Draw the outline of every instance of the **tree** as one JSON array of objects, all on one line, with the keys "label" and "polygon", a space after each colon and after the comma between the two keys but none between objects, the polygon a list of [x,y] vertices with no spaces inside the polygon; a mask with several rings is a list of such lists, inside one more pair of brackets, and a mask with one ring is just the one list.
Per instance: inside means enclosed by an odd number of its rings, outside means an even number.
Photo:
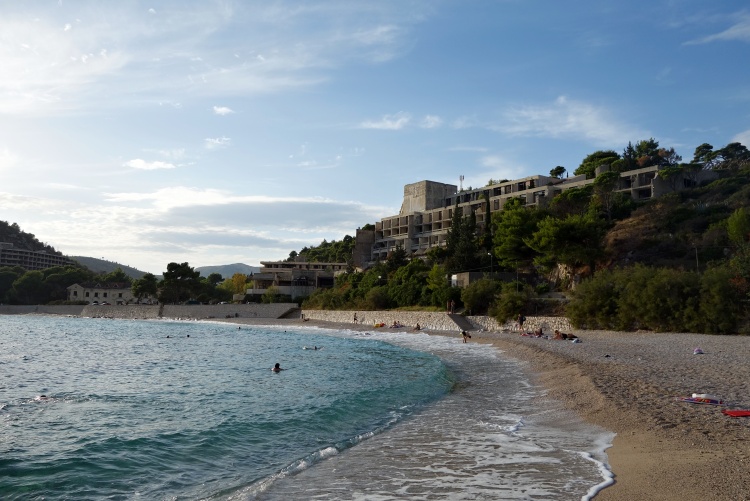
[{"label": "tree", "polygon": [[13,290],[13,283],[25,272],[20,268],[1,267],[0,270],[0,302],[10,302],[8,295]]},{"label": "tree", "polygon": [[619,173],[610,171],[601,173],[594,181],[594,192],[596,201],[599,203],[607,217],[608,222],[612,220],[612,209],[617,188],[619,183],[620,177]]},{"label": "tree", "polygon": [[484,278],[474,282],[461,290],[461,299],[466,309],[473,315],[481,315],[486,314],[495,297],[498,290],[498,285],[494,280]]},{"label": "tree", "polygon": [[593,194],[593,186],[589,185],[584,187],[567,189],[558,194],[552,199],[547,208],[551,214],[559,218],[574,214],[585,214],[589,209]]},{"label": "tree", "polygon": [[476,216],[472,210],[465,218],[462,209],[457,203],[452,216],[451,226],[446,237],[446,249],[447,253],[446,266],[449,272],[466,271],[476,268],[478,264],[478,256],[479,248],[476,235],[477,231]]},{"label": "tree", "polygon": [[557,166],[550,171],[550,176],[556,178],[562,178],[566,171],[565,167],[561,166]]},{"label": "tree", "polygon": [[160,284],[160,293],[159,300],[163,303],[180,303],[197,296],[200,292],[200,272],[194,270],[187,262],[180,264],[172,262],[168,264],[167,270],[163,275],[164,277]]},{"label": "tree", "polygon": [[209,274],[205,281],[213,287],[217,286],[220,283],[224,280],[221,274],[219,273],[212,273],[210,274]]},{"label": "tree", "polygon": [[115,270],[109,273],[102,276],[102,281],[112,283],[125,283],[130,284],[132,281],[131,277],[124,273],[120,266],[115,269]]},{"label": "tree", "polygon": [[19,301],[23,304],[42,304],[46,303],[48,299],[46,287],[44,285],[44,277],[42,271],[28,271],[13,283],[13,288]]},{"label": "tree", "polygon": [[593,153],[584,158],[581,164],[574,172],[575,175],[580,175],[585,174],[587,179],[595,177],[597,168],[606,165],[610,165],[620,158],[619,154],[611,150],[601,150]]},{"label": "tree", "polygon": [[705,169],[711,169],[715,165],[715,161],[717,154],[713,149],[712,145],[708,143],[704,143],[695,148],[694,154],[694,158],[692,163],[700,165]]},{"label": "tree", "polygon": [[427,275],[427,288],[430,294],[430,304],[433,306],[444,306],[449,298],[449,293],[451,286],[447,275],[447,271],[443,265],[434,264]]},{"label": "tree", "polygon": [[729,238],[736,247],[745,246],[750,238],[750,216],[744,207],[739,207],[727,220],[727,231]]},{"label": "tree", "polygon": [[231,282],[232,286],[231,289],[234,294],[245,294],[247,289],[247,275],[240,273],[236,273],[231,277]]},{"label": "tree", "polygon": [[500,265],[510,268],[514,268],[520,263],[530,263],[537,253],[527,245],[525,241],[536,229],[537,224],[544,213],[536,208],[527,208],[523,206],[520,199],[514,198],[506,201],[502,211],[493,214],[494,236],[494,254]]},{"label": "tree", "polygon": [[527,244],[538,253],[535,263],[544,266],[550,266],[558,263],[572,266],[589,265],[591,272],[595,271],[595,261],[603,255],[602,242],[605,232],[605,224],[593,214],[589,213],[584,215],[575,215],[562,219],[547,217],[538,224],[538,229],[531,238],[527,239]]},{"label": "tree", "polygon": [[145,296],[156,297],[158,292],[158,281],[155,275],[146,272],[140,279],[135,279],[131,285],[131,292],[136,299],[139,304]]},{"label": "tree", "polygon": [[733,171],[733,172],[750,165],[750,152],[745,146],[737,142],[731,143],[716,152],[719,161],[715,168]]}]

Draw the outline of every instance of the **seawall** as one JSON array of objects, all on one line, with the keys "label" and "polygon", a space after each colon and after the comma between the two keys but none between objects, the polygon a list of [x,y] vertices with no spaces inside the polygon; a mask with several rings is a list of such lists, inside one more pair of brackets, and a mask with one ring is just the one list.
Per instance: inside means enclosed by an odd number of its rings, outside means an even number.
[{"label": "seawall", "polygon": [[[388,327],[397,322],[408,328],[414,328],[418,323],[422,329],[449,331],[461,330],[461,328],[448,314],[440,312],[398,311],[362,311],[348,310],[344,311],[316,310],[302,310],[305,319],[337,323],[354,323],[354,316],[356,312],[358,324],[374,326],[381,323]],[[545,334],[551,334],[556,329],[566,332],[572,330],[569,320],[564,317],[551,317],[540,316],[536,317],[528,317],[524,325],[524,331],[534,331],[541,328]],[[492,317],[486,316],[467,316],[463,318],[472,325],[473,330],[496,331],[510,331],[518,329],[517,323],[513,320],[502,324]]]},{"label": "seawall", "polygon": [[297,309],[296,303],[252,304],[200,305],[54,305],[0,305],[0,314],[42,314],[105,318],[132,319],[150,319],[165,318],[198,320],[203,319],[226,318],[254,318],[277,319],[293,312]]}]

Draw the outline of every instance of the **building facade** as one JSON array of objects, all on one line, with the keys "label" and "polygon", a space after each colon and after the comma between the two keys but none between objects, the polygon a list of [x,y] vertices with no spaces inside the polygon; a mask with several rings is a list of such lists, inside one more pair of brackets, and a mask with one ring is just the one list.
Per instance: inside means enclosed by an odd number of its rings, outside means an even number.
[{"label": "building facade", "polygon": [[[132,294],[130,284],[126,283],[104,283],[89,282],[81,284],[76,283],[67,288],[67,293],[68,301],[85,301],[89,304],[105,304],[122,305],[134,303],[136,299]],[[157,299],[148,295],[140,300],[140,304],[157,304]]]},{"label": "building facade", "polygon": [[11,267],[18,266],[30,271],[37,270],[41,270],[52,267],[61,266],[76,265],[73,261],[63,256],[48,253],[45,251],[33,251],[15,248],[13,244],[0,242],[0,266],[4,266]]},{"label": "building facade", "polygon": [[269,288],[273,287],[281,294],[289,296],[293,299],[309,296],[317,288],[331,288],[334,284],[335,276],[346,271],[348,267],[347,263],[331,263],[296,261],[272,261],[268,262],[261,262],[261,271],[252,275],[253,287],[246,290],[247,295],[262,295],[267,292]]},{"label": "building facade", "polygon": [[[463,216],[474,213],[478,230],[482,231],[490,222],[492,214],[502,210],[505,203],[512,198],[519,199],[524,206],[543,206],[564,190],[584,187],[594,183],[596,179],[581,175],[562,179],[548,176],[535,175],[520,179],[500,182],[476,189],[460,190],[454,185],[425,180],[406,185],[402,204],[399,214],[381,219],[375,226],[374,230],[357,230],[357,242],[361,238],[372,242],[368,263],[360,266],[358,262],[366,259],[363,255],[355,256],[358,268],[363,268],[376,261],[386,259],[396,248],[401,247],[410,255],[419,256],[431,248],[445,245],[455,208],[460,206]],[[636,200],[646,200],[672,192],[695,186],[699,183],[716,177],[716,172],[702,171],[689,177],[680,174],[668,180],[659,177],[659,166],[621,172],[614,191],[626,193]],[[596,176],[609,169],[605,167],[596,170]]]}]

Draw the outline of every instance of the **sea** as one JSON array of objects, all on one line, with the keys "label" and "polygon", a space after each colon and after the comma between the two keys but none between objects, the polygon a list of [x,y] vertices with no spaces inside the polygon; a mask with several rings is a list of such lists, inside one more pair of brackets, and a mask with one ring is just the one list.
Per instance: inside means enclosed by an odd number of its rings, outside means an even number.
[{"label": "sea", "polygon": [[[582,422],[530,382],[521,363],[506,357],[495,347],[450,337],[387,329],[362,332],[291,325],[248,326],[222,322],[140,321],[48,316],[0,315],[0,500],[588,500],[614,481],[605,456],[614,434]],[[283,371],[269,370],[278,362]]]}]

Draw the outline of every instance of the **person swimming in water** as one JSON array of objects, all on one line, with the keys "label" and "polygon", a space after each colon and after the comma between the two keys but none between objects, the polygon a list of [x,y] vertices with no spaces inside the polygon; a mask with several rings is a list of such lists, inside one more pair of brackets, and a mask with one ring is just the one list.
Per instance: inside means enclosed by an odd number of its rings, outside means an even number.
[{"label": "person swimming in water", "polygon": [[270,370],[277,373],[283,370],[285,370],[281,368],[279,363],[276,363],[272,369]]}]

